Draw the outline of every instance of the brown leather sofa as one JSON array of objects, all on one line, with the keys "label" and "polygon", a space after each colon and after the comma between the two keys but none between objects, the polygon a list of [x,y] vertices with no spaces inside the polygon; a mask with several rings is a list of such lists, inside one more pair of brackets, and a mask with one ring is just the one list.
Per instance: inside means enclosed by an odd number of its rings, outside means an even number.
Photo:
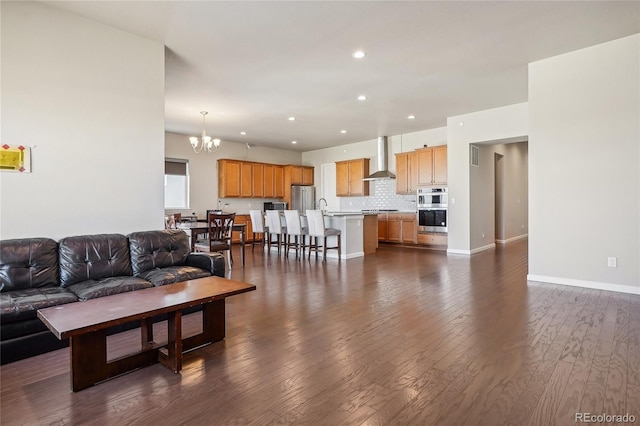
[{"label": "brown leather sofa", "polygon": [[[225,277],[225,259],[220,253],[191,253],[187,235],[181,230],[137,231],[127,236],[118,234],[103,234],[66,237],[57,242],[48,238],[26,238],[0,241],[0,363],[4,364],[67,346],[68,340],[59,341],[36,316],[38,309],[158,286],[214,275]],[[120,331],[125,328],[121,327],[111,332]],[[134,328],[136,324],[131,324],[127,328]]]}]

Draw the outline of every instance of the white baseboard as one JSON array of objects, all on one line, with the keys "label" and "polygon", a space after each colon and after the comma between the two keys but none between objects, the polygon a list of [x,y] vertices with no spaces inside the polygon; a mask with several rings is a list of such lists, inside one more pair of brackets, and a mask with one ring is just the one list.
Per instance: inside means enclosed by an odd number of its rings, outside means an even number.
[{"label": "white baseboard", "polygon": [[506,239],[507,240],[496,240],[496,243],[501,244],[507,244],[517,240],[524,239],[528,237],[528,234],[523,234],[518,236]]},{"label": "white baseboard", "polygon": [[[348,254],[343,254],[341,255],[341,259],[349,259],[353,258],[362,257],[366,254],[362,251],[363,252],[356,252]],[[332,258],[337,259],[338,255],[337,251],[332,250],[334,251],[328,251],[327,254],[327,258]],[[319,253],[319,257],[323,256],[321,255],[323,254]],[[313,258],[314,254],[312,254]]]},{"label": "white baseboard", "polygon": [[493,243],[488,245],[469,250],[449,249],[447,249],[447,254],[469,255],[470,255],[481,252],[486,250],[495,249],[496,245]]},{"label": "white baseboard", "polygon": [[533,281],[564,285],[578,287],[617,292],[640,295],[640,287],[598,282],[556,277],[544,276],[532,274],[527,274],[527,281]]},{"label": "white baseboard", "polygon": [[467,250],[451,249],[447,249],[447,254],[462,255],[469,255],[471,254],[471,250]]}]

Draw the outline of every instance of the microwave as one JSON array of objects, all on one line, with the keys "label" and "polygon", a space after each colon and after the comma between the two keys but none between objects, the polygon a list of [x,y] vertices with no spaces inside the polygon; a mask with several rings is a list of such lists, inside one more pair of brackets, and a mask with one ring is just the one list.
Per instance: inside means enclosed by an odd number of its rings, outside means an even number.
[{"label": "microwave", "polygon": [[287,202],[265,202],[264,205],[264,211],[271,210],[286,210],[287,208]]}]

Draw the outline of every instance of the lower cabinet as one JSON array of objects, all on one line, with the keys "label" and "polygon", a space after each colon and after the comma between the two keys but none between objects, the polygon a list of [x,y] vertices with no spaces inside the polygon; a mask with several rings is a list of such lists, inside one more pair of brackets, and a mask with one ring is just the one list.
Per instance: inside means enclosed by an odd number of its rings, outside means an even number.
[{"label": "lower cabinet", "polygon": [[[236,215],[234,222],[234,224],[246,224],[244,239],[247,243],[252,237],[252,228],[250,215]],[[232,234],[232,242],[240,242],[240,232],[235,230]]]},{"label": "lower cabinet", "polygon": [[448,242],[448,238],[446,234],[436,233],[418,233],[417,240],[418,244],[422,244],[426,245],[447,247]]},{"label": "lower cabinet", "polygon": [[378,217],[378,225],[379,229],[378,234],[379,241],[402,243],[416,243],[417,225],[417,219],[415,213],[390,213],[386,214],[380,214]]}]

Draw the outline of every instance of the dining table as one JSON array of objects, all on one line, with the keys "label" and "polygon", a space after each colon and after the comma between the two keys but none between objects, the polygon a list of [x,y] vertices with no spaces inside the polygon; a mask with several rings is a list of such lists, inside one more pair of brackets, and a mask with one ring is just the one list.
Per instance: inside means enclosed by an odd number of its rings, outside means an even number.
[{"label": "dining table", "polygon": [[[195,251],[195,243],[199,234],[207,234],[209,230],[207,221],[191,221],[189,222],[183,222],[176,224],[176,228],[184,230],[185,232],[189,231],[191,243],[191,252]],[[245,238],[246,224],[238,224],[234,223],[232,227],[232,231],[240,232],[241,260],[243,268],[245,265]]]}]

